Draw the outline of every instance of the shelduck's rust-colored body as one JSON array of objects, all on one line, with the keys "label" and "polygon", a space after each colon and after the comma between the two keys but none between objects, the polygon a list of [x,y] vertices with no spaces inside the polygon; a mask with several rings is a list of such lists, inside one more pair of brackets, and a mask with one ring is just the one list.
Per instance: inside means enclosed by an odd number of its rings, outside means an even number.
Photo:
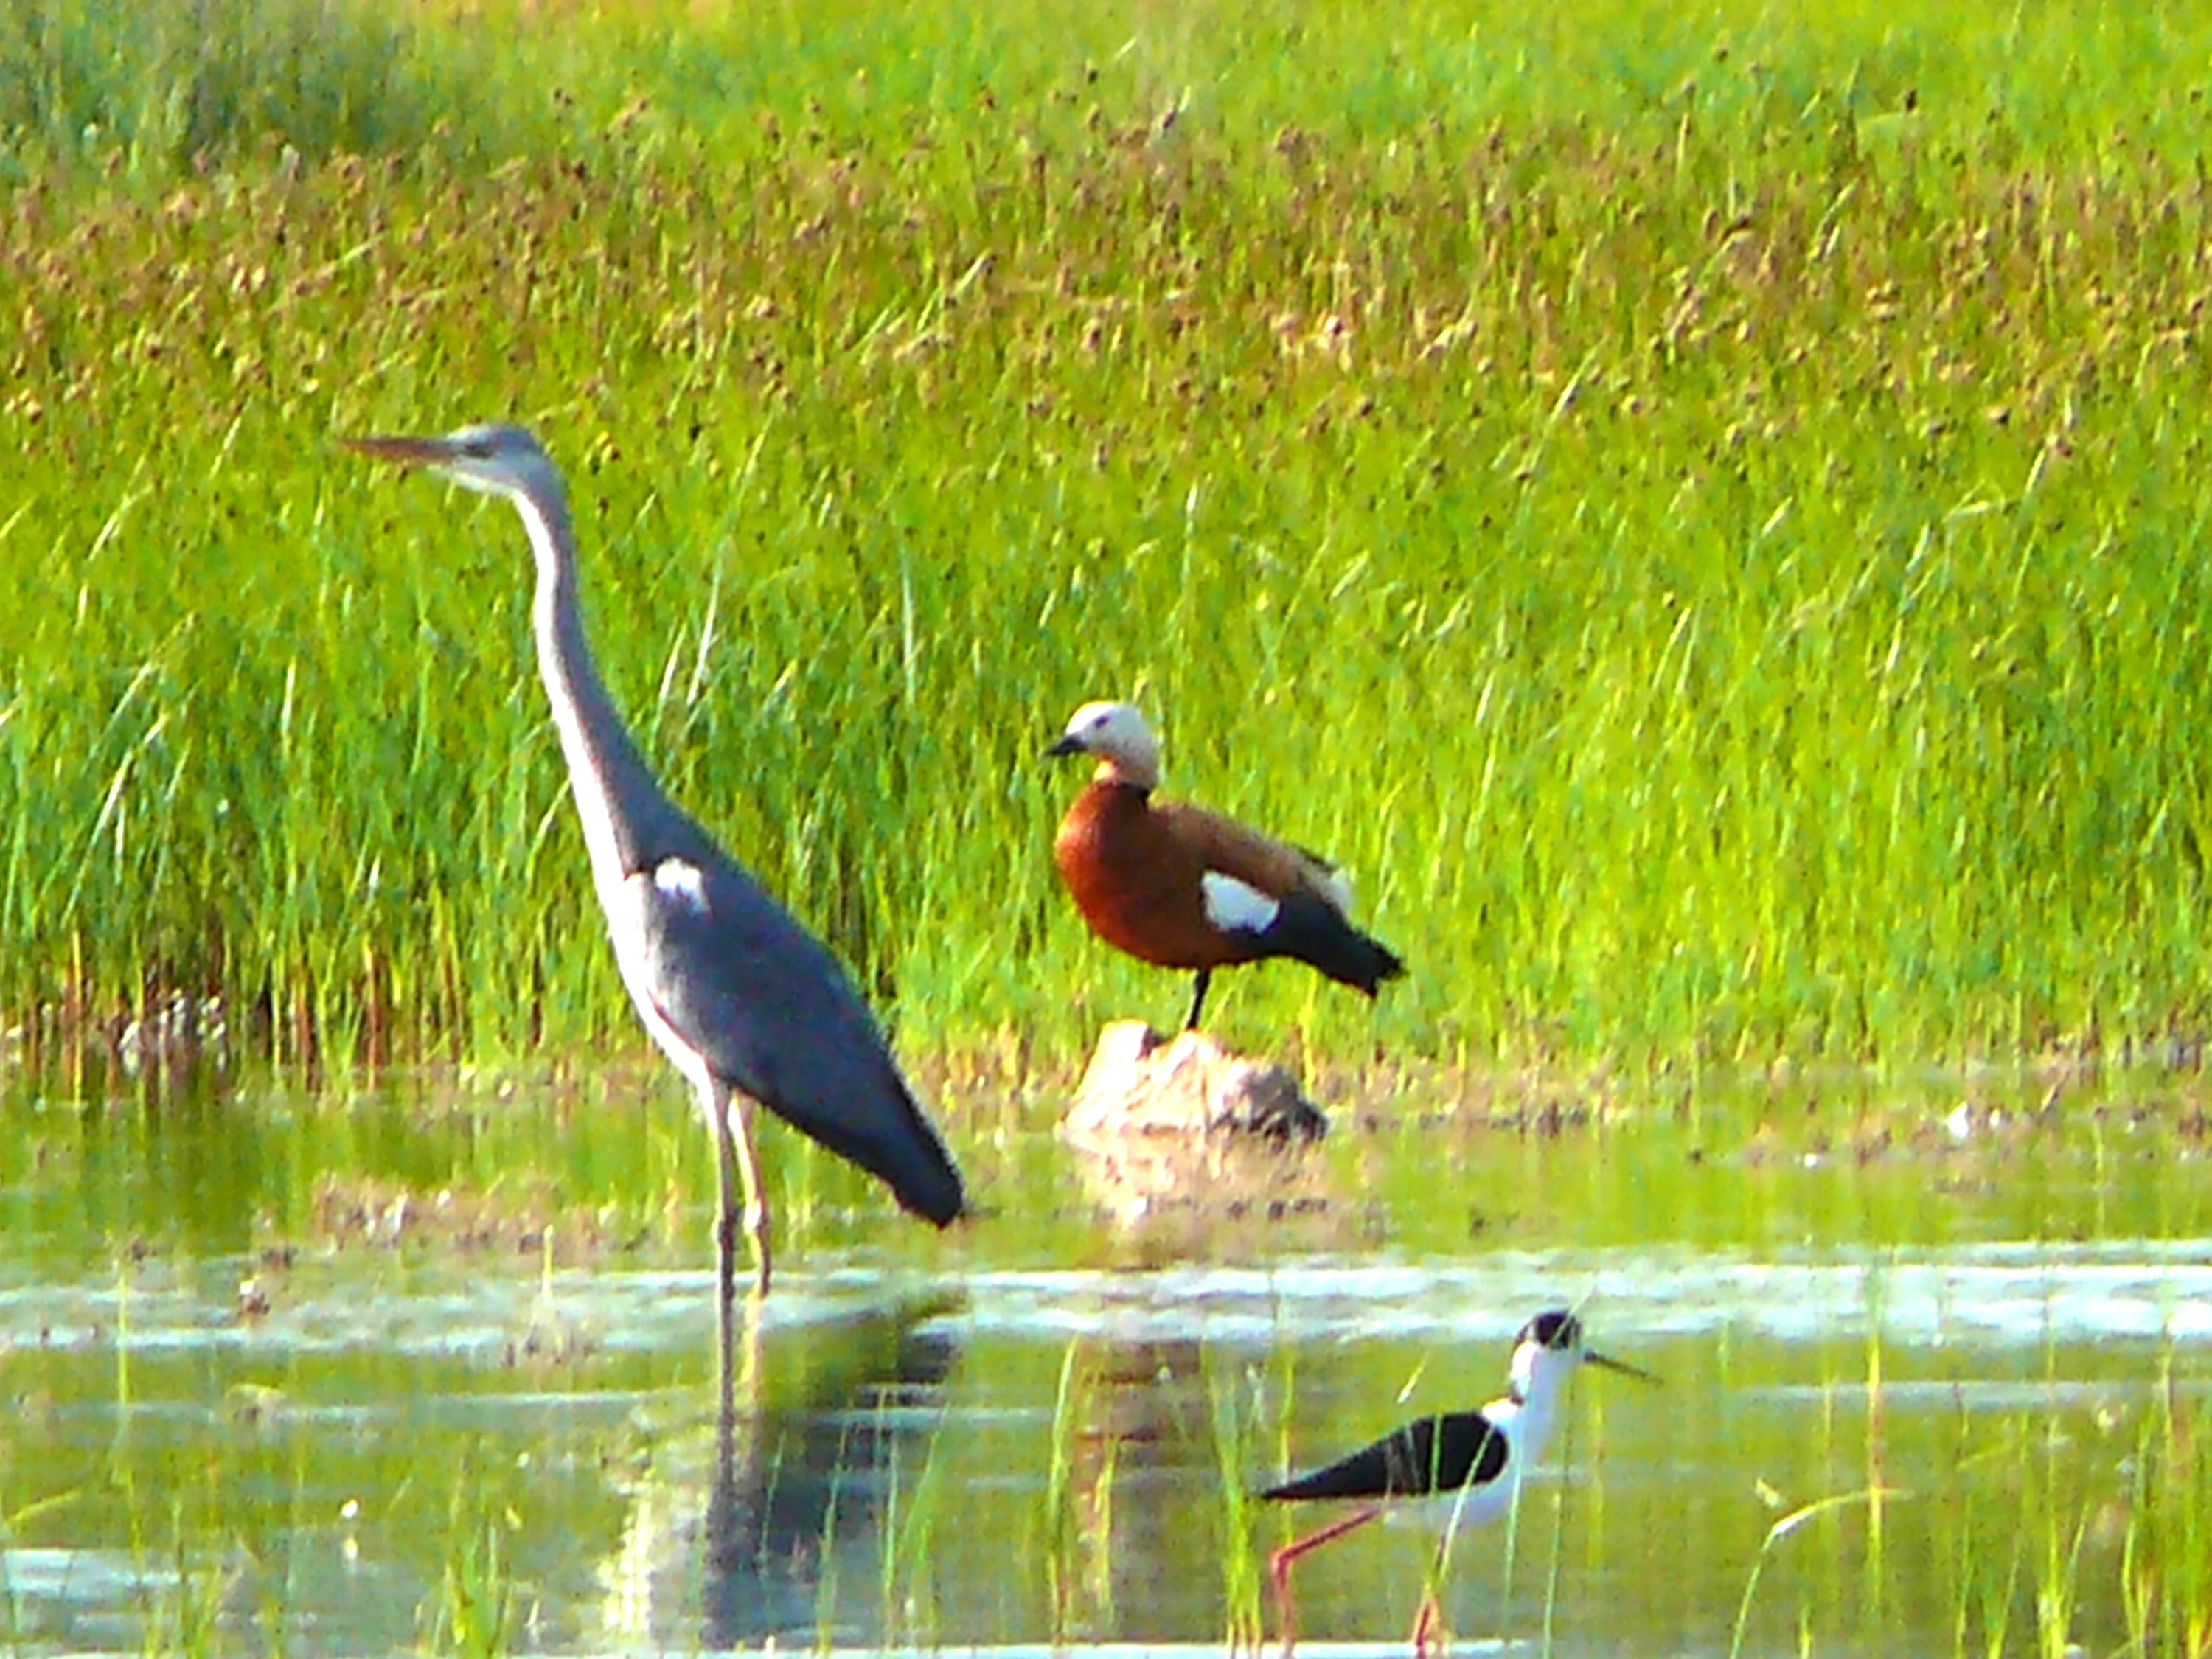
[{"label": "shelduck's rust-colored body", "polygon": [[1154,799],[1158,776],[1158,742],[1133,706],[1094,702],[1079,709],[1050,755],[1089,754],[1099,761],[1096,775],[1062,820],[1055,842],[1055,863],[1087,923],[1105,941],[1148,963],[1194,972],[1198,979],[1186,1029],[1197,1026],[1213,969],[1279,957],[1291,957],[1372,997],[1382,981],[1404,972],[1396,954],[1348,922],[1349,890],[1339,873],[1319,856],[1192,805]]}]

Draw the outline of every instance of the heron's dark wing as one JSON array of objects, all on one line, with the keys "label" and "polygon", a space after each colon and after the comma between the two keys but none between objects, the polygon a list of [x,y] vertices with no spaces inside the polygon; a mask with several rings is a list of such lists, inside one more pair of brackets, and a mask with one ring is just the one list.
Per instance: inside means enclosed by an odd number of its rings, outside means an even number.
[{"label": "heron's dark wing", "polygon": [[942,1226],[963,1212],[964,1198],[959,1176],[939,1138],[902,1079],[872,1018],[831,953],[732,861],[704,854],[665,860],[631,877],[627,887],[642,943],[638,956],[644,990],[679,1037],[700,1054],[711,1071],[825,1146],[889,1183],[902,1206]]},{"label": "heron's dark wing", "polygon": [[1481,1412],[1471,1411],[1422,1419],[1332,1464],[1262,1491],[1261,1498],[1277,1500],[1383,1498],[1445,1492],[1496,1480],[1506,1467],[1509,1449],[1506,1439]]}]

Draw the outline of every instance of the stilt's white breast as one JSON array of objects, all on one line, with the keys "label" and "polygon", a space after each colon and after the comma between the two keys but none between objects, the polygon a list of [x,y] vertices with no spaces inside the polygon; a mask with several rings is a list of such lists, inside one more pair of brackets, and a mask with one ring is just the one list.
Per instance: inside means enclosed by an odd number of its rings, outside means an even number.
[{"label": "stilt's white breast", "polygon": [[1516,1499],[1525,1464],[1519,1448],[1509,1440],[1506,1463],[1492,1478],[1449,1491],[1392,1503],[1386,1511],[1386,1520],[1393,1523],[1413,1525],[1446,1536],[1486,1526],[1506,1512]]}]

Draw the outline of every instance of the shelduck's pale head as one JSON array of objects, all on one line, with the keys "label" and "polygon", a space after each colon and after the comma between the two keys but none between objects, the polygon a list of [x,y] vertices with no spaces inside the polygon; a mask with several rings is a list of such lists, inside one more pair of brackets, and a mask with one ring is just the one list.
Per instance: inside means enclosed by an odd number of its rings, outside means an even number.
[{"label": "shelduck's pale head", "polygon": [[1133,703],[1117,702],[1091,702],[1076,709],[1060,739],[1046,751],[1050,757],[1086,754],[1098,760],[1096,779],[1151,789],[1158,785],[1160,774],[1159,741]]}]

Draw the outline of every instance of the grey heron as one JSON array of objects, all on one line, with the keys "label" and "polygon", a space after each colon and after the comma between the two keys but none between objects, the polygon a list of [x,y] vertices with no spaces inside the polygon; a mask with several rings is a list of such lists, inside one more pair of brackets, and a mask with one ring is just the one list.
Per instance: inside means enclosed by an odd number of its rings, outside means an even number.
[{"label": "grey heron", "polygon": [[715,1237],[722,1305],[733,1302],[739,1187],[759,1293],[768,1290],[771,1263],[766,1198],[754,1138],[753,1103],[887,1183],[902,1206],[942,1228],[966,1208],[962,1181],[942,1141],[898,1071],[878,1028],[833,955],[666,795],[617,714],[587,647],[580,611],[575,552],[562,478],[534,435],[514,425],[474,425],[441,437],[376,436],[343,440],[350,447],[379,459],[427,467],[469,489],[504,497],[520,512],[536,558],[534,629],[539,668],[560,739],[592,872],[623,980],[649,1034],[692,1085],[715,1140],[720,1196]]}]

